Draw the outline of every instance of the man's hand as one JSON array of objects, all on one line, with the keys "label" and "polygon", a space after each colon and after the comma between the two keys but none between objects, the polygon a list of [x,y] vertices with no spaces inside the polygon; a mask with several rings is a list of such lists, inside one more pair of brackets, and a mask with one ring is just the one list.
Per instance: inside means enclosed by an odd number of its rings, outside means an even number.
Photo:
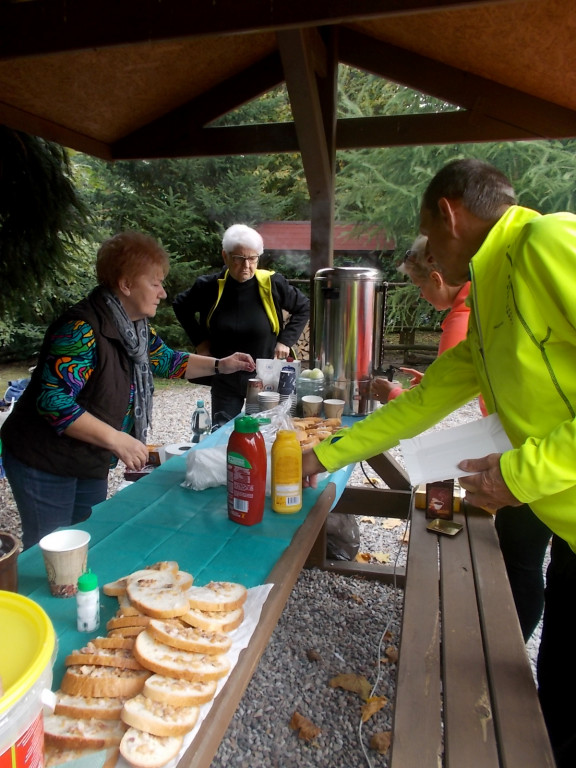
[{"label": "man's hand", "polygon": [[461,470],[476,473],[459,478],[459,483],[466,491],[466,500],[474,506],[486,509],[492,512],[504,506],[519,506],[523,503],[516,499],[505,484],[500,469],[500,453],[494,453],[481,458],[462,461],[458,466]]},{"label": "man's hand", "polygon": [[302,467],[303,487],[308,487],[317,488],[317,474],[326,471],[325,467],[321,464],[313,450],[310,450],[303,453],[302,460]]}]

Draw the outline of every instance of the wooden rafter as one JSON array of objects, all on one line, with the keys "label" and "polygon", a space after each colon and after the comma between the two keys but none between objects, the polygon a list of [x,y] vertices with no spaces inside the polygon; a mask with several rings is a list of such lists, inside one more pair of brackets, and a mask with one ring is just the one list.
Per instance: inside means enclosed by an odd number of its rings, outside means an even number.
[{"label": "wooden rafter", "polygon": [[219,35],[233,35],[265,30],[292,29],[342,23],[351,20],[403,15],[451,9],[517,2],[521,0],[354,0],[293,0],[284,3],[267,0],[252,0],[248,3],[240,3],[235,0],[146,0],[38,0],[32,2],[0,2],[0,60],[4,59],[75,50],[81,50],[164,40]]},{"label": "wooden rafter", "polygon": [[571,110],[486,79],[377,40],[350,30],[340,30],[340,61],[373,73],[392,81],[433,96],[509,126],[513,133],[515,129],[527,132],[536,138],[544,138],[576,135],[576,114]]}]

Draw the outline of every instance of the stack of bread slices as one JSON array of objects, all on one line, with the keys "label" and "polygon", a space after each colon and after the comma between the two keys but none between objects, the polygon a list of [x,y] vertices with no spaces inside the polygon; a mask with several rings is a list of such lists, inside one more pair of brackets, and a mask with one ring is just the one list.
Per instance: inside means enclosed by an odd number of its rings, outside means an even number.
[{"label": "stack of bread slices", "polygon": [[191,574],[179,570],[177,563],[171,561],[156,564],[103,586],[105,594],[117,597],[120,605],[116,616],[107,623],[107,636],[94,638],[84,648],[72,652],[65,660],[66,667],[54,714],[45,718],[46,768],[77,758],[91,750],[109,749],[111,765],[115,763],[118,749],[127,761],[138,768],[159,768],[176,756],[181,749],[184,737],[196,724],[200,706],[214,698],[218,680],[227,675],[230,669],[227,653],[233,643],[228,634],[242,623],[247,590],[243,585],[227,582],[212,582],[203,587],[194,586]]}]

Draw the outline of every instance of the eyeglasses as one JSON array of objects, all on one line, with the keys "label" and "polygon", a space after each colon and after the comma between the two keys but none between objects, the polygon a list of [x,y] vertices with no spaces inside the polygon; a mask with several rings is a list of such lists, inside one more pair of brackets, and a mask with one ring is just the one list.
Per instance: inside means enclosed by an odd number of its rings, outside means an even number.
[{"label": "eyeglasses", "polygon": [[259,256],[249,256],[231,255],[230,257],[235,265],[240,265],[247,261],[250,264],[254,264],[258,262]]}]

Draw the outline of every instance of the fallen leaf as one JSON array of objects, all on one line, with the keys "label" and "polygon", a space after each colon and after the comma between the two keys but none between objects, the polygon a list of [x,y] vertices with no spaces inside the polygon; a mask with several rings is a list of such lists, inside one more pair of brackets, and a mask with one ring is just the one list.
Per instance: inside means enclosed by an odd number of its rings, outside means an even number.
[{"label": "fallen leaf", "polygon": [[372,553],[372,558],[378,562],[381,563],[386,563],[390,562],[392,556],[388,553],[378,552],[374,552],[376,553]]},{"label": "fallen leaf", "polygon": [[386,529],[393,529],[400,526],[404,524],[404,520],[397,518],[385,518],[382,522],[382,527]]},{"label": "fallen leaf", "polygon": [[389,660],[390,661],[394,663],[397,663],[398,659],[398,649],[394,646],[388,646],[385,651],[385,655]]},{"label": "fallen leaf", "polygon": [[381,709],[387,704],[387,699],[384,697],[371,697],[361,708],[362,715],[361,715],[363,723],[370,719],[370,717]]},{"label": "fallen leaf", "polygon": [[402,544],[408,544],[409,542],[410,534],[409,530],[406,530],[402,539]]},{"label": "fallen leaf", "polygon": [[371,685],[367,679],[363,676],[358,675],[351,673],[346,674],[341,674],[336,676],[329,681],[330,687],[339,687],[352,692],[357,693],[365,702],[369,699],[371,691]]},{"label": "fallen leaf", "polygon": [[370,523],[374,524],[376,521],[374,517],[370,516],[363,516],[365,517],[361,517],[360,522],[363,523]]},{"label": "fallen leaf", "polygon": [[316,726],[307,718],[295,711],[290,722],[290,727],[294,730],[299,730],[298,734],[299,738],[308,741],[310,741],[322,732],[318,726]]},{"label": "fallen leaf", "polygon": [[372,736],[370,742],[370,747],[375,750],[382,754],[386,754],[390,746],[391,742],[391,732],[389,731],[376,733]]},{"label": "fallen leaf", "polygon": [[357,603],[361,605],[365,604],[364,603],[364,599],[360,596],[355,594],[351,594],[351,599],[353,600]]},{"label": "fallen leaf", "polygon": [[364,553],[358,552],[355,558],[356,562],[365,563],[370,563],[371,559],[371,557],[369,553]]},{"label": "fallen leaf", "polygon": [[314,649],[308,649],[306,652],[307,657],[309,661],[321,661],[322,659],[320,654]]}]

